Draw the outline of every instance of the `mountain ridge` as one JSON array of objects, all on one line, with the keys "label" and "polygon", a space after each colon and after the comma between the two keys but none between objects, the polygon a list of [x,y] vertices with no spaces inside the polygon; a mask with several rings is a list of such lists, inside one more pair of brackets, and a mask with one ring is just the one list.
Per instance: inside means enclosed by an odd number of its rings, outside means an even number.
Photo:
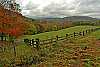
[{"label": "mountain ridge", "polygon": [[44,20],[49,21],[93,21],[100,20],[99,18],[95,18],[88,16],[70,16],[68,17],[59,18],[57,17],[58,18],[54,17],[49,17],[45,18],[47,17],[42,18],[44,17],[40,18],[38,18],[34,20],[46,21]]},{"label": "mountain ridge", "polygon": [[100,20],[98,18],[94,18],[89,16],[72,16],[68,17],[65,17],[63,18],[69,21],[93,21]]}]

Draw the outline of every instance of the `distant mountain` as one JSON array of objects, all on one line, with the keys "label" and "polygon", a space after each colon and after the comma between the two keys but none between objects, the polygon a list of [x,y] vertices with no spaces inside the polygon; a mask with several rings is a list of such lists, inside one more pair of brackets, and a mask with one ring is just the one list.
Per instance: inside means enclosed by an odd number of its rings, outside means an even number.
[{"label": "distant mountain", "polygon": [[38,20],[45,21],[43,20],[50,21],[60,21],[58,22],[65,21],[93,21],[100,20],[100,19],[95,18],[87,16],[70,16],[68,17],[60,18],[56,18],[50,17],[52,18],[48,17],[50,18],[40,18],[36,20]]},{"label": "distant mountain", "polygon": [[46,21],[44,20],[49,21],[55,21],[60,22],[64,21],[64,18],[44,18],[39,20],[43,20]]},{"label": "distant mountain", "polygon": [[95,21],[99,19],[95,18],[94,18],[86,16],[71,16],[69,17],[64,17],[64,20],[73,21]]}]

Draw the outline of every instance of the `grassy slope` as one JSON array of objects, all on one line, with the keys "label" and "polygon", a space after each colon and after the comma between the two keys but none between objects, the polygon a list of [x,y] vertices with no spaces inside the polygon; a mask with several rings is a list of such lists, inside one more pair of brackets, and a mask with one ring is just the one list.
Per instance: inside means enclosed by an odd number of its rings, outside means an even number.
[{"label": "grassy slope", "polygon": [[[73,33],[75,31],[79,32],[79,31],[88,29],[92,28],[96,28],[92,26],[75,26],[77,27],[73,27],[61,30],[57,31],[48,32],[35,35],[29,35],[22,37],[22,39],[26,38],[30,39],[31,38],[38,38],[39,37],[41,39],[47,39],[49,37],[53,37],[57,35],[62,36],[63,36],[67,33]],[[24,44],[26,43],[19,43],[21,44],[17,46],[16,49],[18,55],[22,55],[19,53],[22,53],[26,54],[29,52],[30,53],[31,52],[32,54],[31,50],[32,49],[28,46]],[[98,32],[97,32],[93,33],[95,34],[96,33],[97,37],[98,36]],[[31,55],[31,54],[27,54],[29,55]],[[23,52],[23,51],[24,51],[25,52]],[[92,35],[93,35],[93,34],[92,34]]]},{"label": "grassy slope", "polygon": [[[37,60],[35,59],[39,59],[39,61],[42,60],[41,62],[43,63],[36,64],[32,64],[34,65],[29,67],[64,67],[68,66],[66,67],[71,67],[70,65],[72,65],[72,67],[77,67],[79,66],[77,65],[84,63],[84,64],[79,67],[100,67],[100,49],[99,45],[96,45],[95,41],[96,40],[88,37],[85,37],[87,38],[83,38],[78,40],[73,40],[73,42],[62,41],[56,42],[52,44],[47,45],[43,45],[39,46],[42,48],[38,50],[35,50],[37,49],[30,47],[32,46],[28,46],[23,44],[24,45],[19,45],[16,47],[16,51],[17,55],[15,61],[16,61],[16,64],[22,62],[19,60],[21,59],[19,58],[24,56],[28,58],[31,56],[35,58],[34,62],[35,61]],[[6,52],[0,55],[0,58],[3,58],[0,60],[5,61],[2,63],[5,63],[9,65],[9,67],[11,67],[9,63],[11,63],[15,60],[12,61],[10,60],[15,58],[14,57],[13,50],[12,53],[10,53]],[[22,61],[25,62],[26,62],[26,58],[25,60]],[[81,58],[79,58],[80,56],[81,54]],[[0,67],[4,67],[6,66],[2,66]],[[87,48],[84,47],[89,47]],[[96,65],[94,66],[91,65]],[[5,59],[7,60],[4,60]],[[95,59],[97,60],[94,60]]]},{"label": "grassy slope", "polygon": [[93,36],[97,38],[98,39],[100,39],[100,30],[97,31],[92,33],[91,32],[91,36]]},{"label": "grassy slope", "polygon": [[[64,42],[60,42],[62,43],[58,42],[56,45],[50,44],[53,46],[45,47],[45,45],[40,47],[42,48],[42,49],[38,51],[37,51],[33,48],[30,46],[24,45],[26,44],[21,44],[17,46],[16,45],[16,49],[17,57],[23,56],[27,56],[28,57],[32,55],[35,56],[33,55],[38,55],[38,54],[35,54],[39,52],[40,54],[44,53],[42,54],[46,53],[48,55],[52,56],[53,58],[48,57],[50,56],[43,57],[45,60],[46,58],[48,62],[48,64],[50,60],[50,63],[54,63],[54,60],[51,61],[51,59],[57,59],[57,57],[59,57],[60,54],[61,55],[59,50],[63,50],[63,54],[65,54],[64,57],[61,58],[63,58],[67,56],[71,57],[70,54],[71,56],[70,52],[74,53],[76,51],[74,50],[75,46],[76,46],[80,45],[79,47],[87,46],[92,47],[94,46],[90,46],[92,45],[91,44],[92,41],[93,40],[86,38],[85,37],[83,41],[82,39],[82,43],[80,39],[79,38],[79,42],[78,40],[76,45],[76,39],[74,44],[73,42],[73,44],[74,46],[70,46],[70,43],[66,43],[66,41]],[[91,28],[95,28],[92,26],[75,26],[77,27],[73,27],[66,29],[65,29],[58,31],[48,32],[35,35],[31,36],[26,36],[23,38],[29,38],[38,37],[42,39],[43,38],[45,38],[46,40],[46,38],[55,36],[55,34],[62,36],[66,34],[67,33],[71,33],[75,31],[78,31],[76,32],[83,30],[85,30]],[[7,59],[7,60],[11,58],[13,58],[14,54],[13,55],[13,50],[11,53],[7,52],[7,54],[5,51],[5,56],[2,60],[5,58]],[[100,37],[100,31],[97,31],[91,34],[91,35],[99,37],[98,36]],[[56,58],[56,56],[55,56],[57,53],[57,50],[59,54]],[[96,50],[98,48],[100,51],[100,48],[96,46]],[[3,55],[1,53],[0,59]],[[56,63],[60,63],[59,62],[55,60]],[[83,43],[85,45],[82,46]],[[40,55],[39,56],[41,57],[38,58],[42,58]],[[84,59],[88,59],[90,58],[86,58]],[[70,47],[67,46],[68,44],[69,46]],[[97,63],[99,62],[97,61],[96,61]],[[44,35],[46,36],[41,36]],[[88,50],[87,53],[88,55]],[[95,55],[94,57],[96,58]],[[89,41],[90,43],[88,43]],[[94,43],[92,44],[94,45]],[[89,44],[90,44],[89,46],[88,44]],[[52,55],[53,53],[54,55]],[[47,36],[49,37],[46,37]],[[45,61],[44,62],[45,64]]]},{"label": "grassy slope", "polygon": [[64,36],[68,33],[69,34],[70,33],[82,31],[88,29],[95,28],[97,26],[76,26],[74,27],[73,27],[61,30],[57,31],[48,32],[34,35],[26,35],[21,37],[21,39],[25,39],[26,38],[31,39],[34,38],[32,39],[36,38],[40,38],[38,39],[43,40],[54,37],[57,35],[60,36]]},{"label": "grassy slope", "polygon": [[[90,36],[92,36],[96,38],[96,39],[100,39],[100,30],[99,30],[97,31],[96,31],[90,34]],[[100,26],[97,26],[97,28],[100,28]]]}]

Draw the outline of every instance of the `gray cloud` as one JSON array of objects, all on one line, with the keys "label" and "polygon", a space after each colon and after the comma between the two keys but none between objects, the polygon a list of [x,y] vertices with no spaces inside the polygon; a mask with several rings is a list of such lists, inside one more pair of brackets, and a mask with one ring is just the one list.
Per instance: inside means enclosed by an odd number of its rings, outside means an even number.
[{"label": "gray cloud", "polygon": [[62,1],[63,2],[59,3],[52,2],[45,6],[41,9],[38,8],[42,5],[31,3],[30,1],[25,7],[24,5],[24,9],[23,11],[27,10],[25,11],[28,11],[28,14],[27,12],[24,14],[24,12],[22,13],[25,15],[31,16],[67,16],[80,15],[84,15],[89,16],[96,17],[100,18],[100,0],[75,0],[70,4],[68,4],[66,0],[62,0]]},{"label": "gray cloud", "polygon": [[99,15],[100,17],[100,12],[99,14],[100,10],[99,11],[100,7],[100,0],[82,0],[82,2],[81,0],[78,8],[77,6],[76,12],[77,10],[76,15],[86,15],[88,16],[99,17],[100,19]]},{"label": "gray cloud", "polygon": [[24,6],[23,7],[24,10],[33,10],[34,8],[34,10],[38,8],[39,5],[37,4],[35,4],[29,1],[28,4],[27,4]]}]

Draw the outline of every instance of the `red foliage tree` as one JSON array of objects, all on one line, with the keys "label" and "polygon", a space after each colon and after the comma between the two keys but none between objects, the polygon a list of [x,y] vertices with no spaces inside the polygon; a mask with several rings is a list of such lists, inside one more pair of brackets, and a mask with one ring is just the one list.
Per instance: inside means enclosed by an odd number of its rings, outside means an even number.
[{"label": "red foliage tree", "polygon": [[[24,20],[23,21],[23,16],[21,14],[9,11],[10,10],[2,9],[2,12],[0,7],[0,32],[2,32],[8,35],[9,33],[9,35],[17,37],[23,34],[25,30],[26,26],[25,28],[26,24]],[[9,14],[9,12],[10,12],[10,13]]]}]

